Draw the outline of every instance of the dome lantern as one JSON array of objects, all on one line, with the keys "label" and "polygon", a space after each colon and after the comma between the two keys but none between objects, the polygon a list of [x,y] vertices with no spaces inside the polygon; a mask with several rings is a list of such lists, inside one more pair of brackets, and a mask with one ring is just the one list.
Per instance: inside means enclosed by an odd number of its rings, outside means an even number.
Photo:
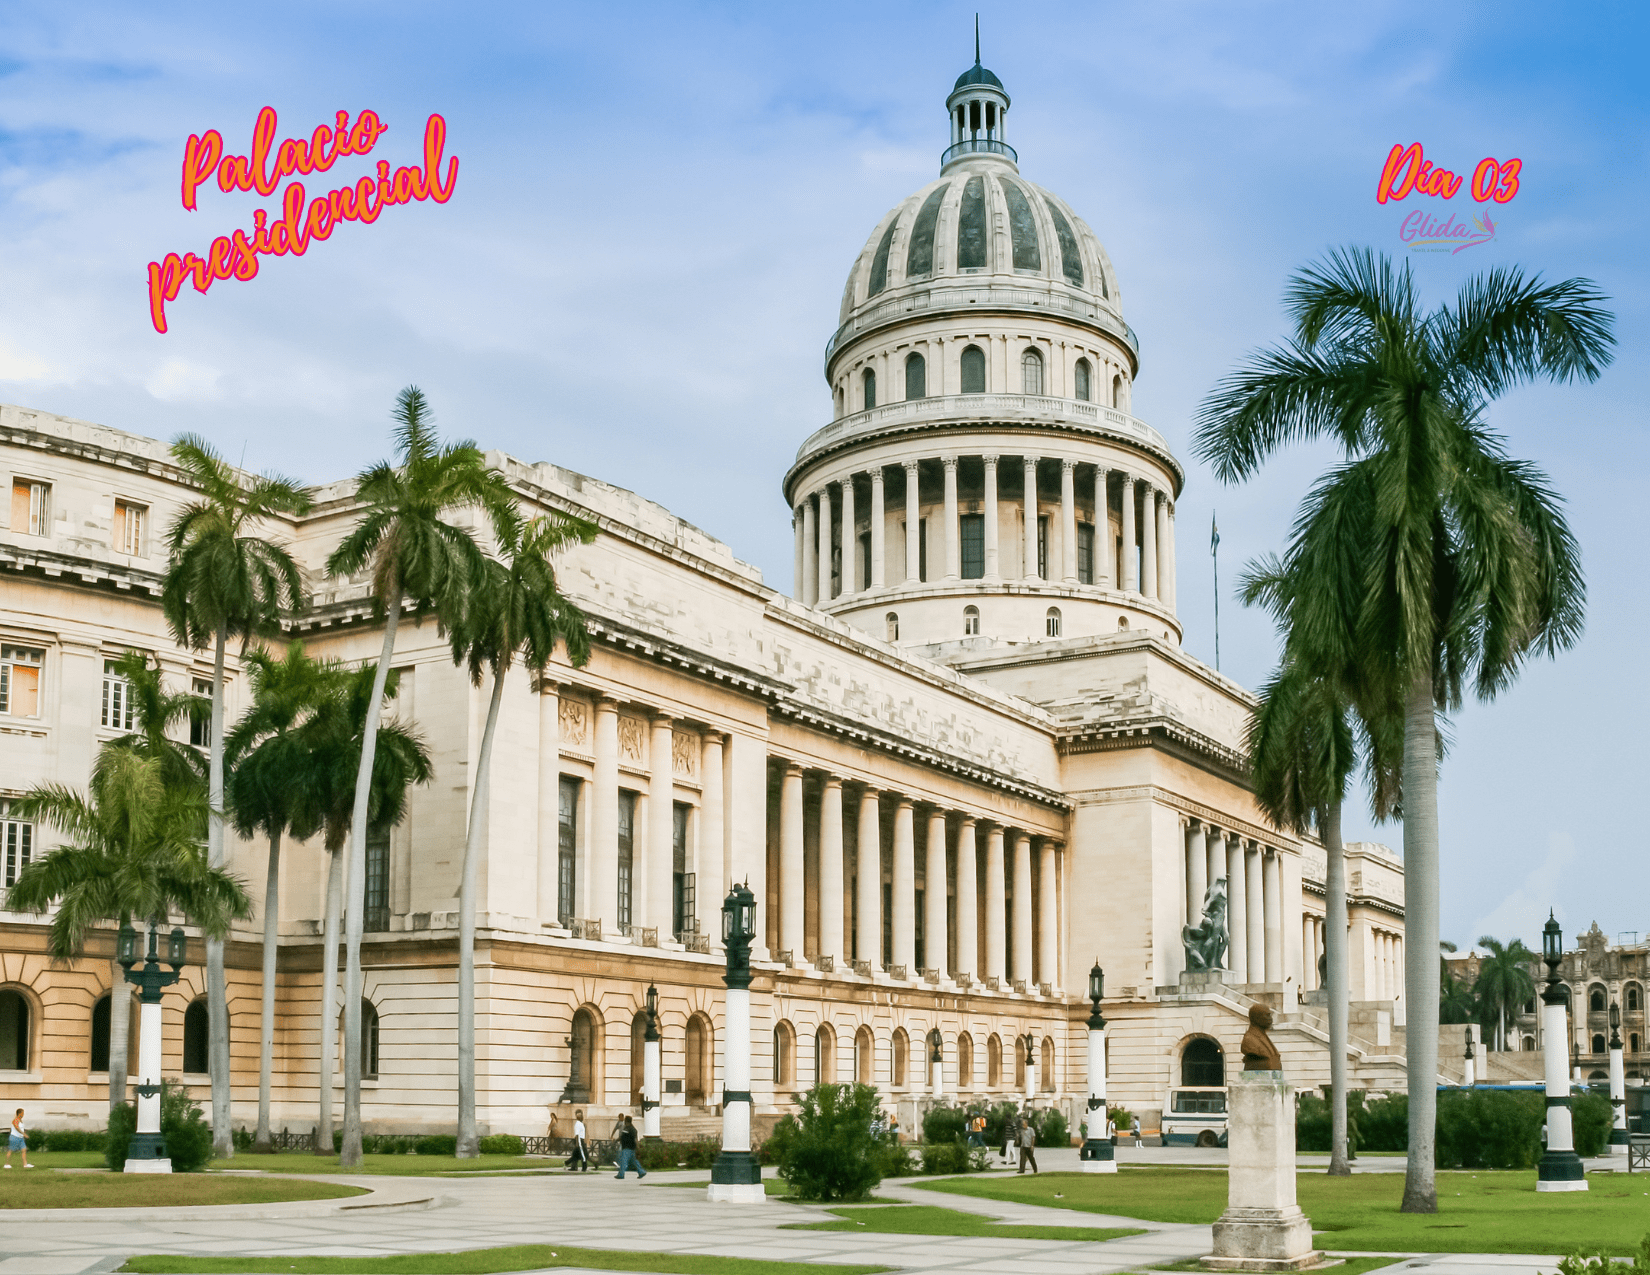
[{"label": "dome lantern", "polygon": [[1017,171],[1017,152],[1005,141],[1005,121],[1011,100],[999,78],[980,62],[978,20],[976,16],[976,57],[974,65],[959,76],[946,102],[950,124],[950,144],[942,156],[942,173],[953,163],[964,158],[988,156],[998,158]]}]

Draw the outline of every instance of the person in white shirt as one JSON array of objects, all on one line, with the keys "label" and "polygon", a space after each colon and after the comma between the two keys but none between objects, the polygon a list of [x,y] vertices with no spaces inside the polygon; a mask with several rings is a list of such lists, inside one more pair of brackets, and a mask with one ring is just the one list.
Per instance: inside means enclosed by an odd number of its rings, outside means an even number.
[{"label": "person in white shirt", "polygon": [[24,1108],[18,1108],[11,1123],[7,1150],[3,1166],[7,1169],[12,1169],[11,1156],[14,1151],[20,1153],[23,1161],[23,1168],[28,1169],[34,1167],[27,1159],[27,1133],[24,1123]]},{"label": "person in white shirt", "polygon": [[583,1111],[575,1111],[573,1131],[574,1148],[568,1163],[568,1170],[589,1171],[589,1156],[586,1141],[586,1133],[583,1121]]}]

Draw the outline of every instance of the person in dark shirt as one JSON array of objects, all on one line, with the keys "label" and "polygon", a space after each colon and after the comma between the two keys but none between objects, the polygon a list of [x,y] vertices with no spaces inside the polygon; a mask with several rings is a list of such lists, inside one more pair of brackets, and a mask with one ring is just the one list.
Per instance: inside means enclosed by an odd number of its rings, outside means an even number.
[{"label": "person in dark shirt", "polygon": [[636,1130],[630,1117],[626,1115],[618,1132],[619,1149],[617,1179],[623,1179],[627,1168],[634,1168],[639,1178],[646,1176],[646,1171],[640,1166],[636,1153],[638,1138]]}]

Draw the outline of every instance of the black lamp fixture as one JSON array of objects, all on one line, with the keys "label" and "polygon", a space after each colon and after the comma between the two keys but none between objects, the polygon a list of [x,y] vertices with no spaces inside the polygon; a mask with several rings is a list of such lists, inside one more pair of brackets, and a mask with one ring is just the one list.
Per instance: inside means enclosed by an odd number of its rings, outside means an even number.
[{"label": "black lamp fixture", "polygon": [[187,950],[187,938],[181,927],[174,927],[168,937],[168,949],[167,962],[176,970],[180,969],[186,962]]},{"label": "black lamp fixture", "polygon": [[651,1042],[660,1040],[658,1013],[658,994],[656,986],[651,983],[645,994],[645,1002],[647,1018],[644,1040]]},{"label": "black lamp fixture", "polygon": [[930,1040],[932,1048],[931,1055],[931,1062],[937,1064],[943,1062],[942,1039],[941,1033],[936,1029],[930,1033]]},{"label": "black lamp fixture", "polygon": [[722,904],[723,936],[727,965],[724,981],[729,988],[749,988],[752,978],[750,966],[750,950],[756,934],[756,898],[747,883],[736,883]]},{"label": "black lamp fixture", "polygon": [[1090,1030],[1102,1030],[1105,1025],[1100,1008],[1104,993],[1104,972],[1097,959],[1089,974],[1088,987],[1088,997],[1092,1004],[1092,1012],[1087,1025]]},{"label": "black lamp fixture", "polygon": [[1622,1043],[1619,1032],[1621,1014],[1618,1003],[1612,1000],[1609,1006],[1608,1019],[1611,1030],[1611,1034],[1609,1042],[1609,1049],[1618,1050],[1622,1048]]},{"label": "black lamp fixture", "polygon": [[1464,1029],[1465,1041],[1465,1057],[1468,1059],[1473,1059],[1475,1055],[1473,1035],[1471,1026],[1469,1025]]},{"label": "black lamp fixture", "polygon": [[1549,920],[1544,926],[1542,938],[1542,959],[1548,967],[1548,982],[1557,982],[1557,969],[1562,960],[1562,931],[1550,908]]},{"label": "black lamp fixture", "polygon": [[119,929],[117,939],[117,962],[129,971],[138,959],[139,932],[127,921],[123,921]]}]

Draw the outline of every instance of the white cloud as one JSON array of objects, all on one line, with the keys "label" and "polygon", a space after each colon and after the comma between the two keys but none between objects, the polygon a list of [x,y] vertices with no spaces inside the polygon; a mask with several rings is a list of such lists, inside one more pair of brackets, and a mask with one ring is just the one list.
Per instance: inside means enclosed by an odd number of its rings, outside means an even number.
[{"label": "white cloud", "polygon": [[212,401],[220,397],[218,383],[222,375],[218,370],[180,359],[167,359],[144,382],[144,386],[153,397],[167,403]]}]

